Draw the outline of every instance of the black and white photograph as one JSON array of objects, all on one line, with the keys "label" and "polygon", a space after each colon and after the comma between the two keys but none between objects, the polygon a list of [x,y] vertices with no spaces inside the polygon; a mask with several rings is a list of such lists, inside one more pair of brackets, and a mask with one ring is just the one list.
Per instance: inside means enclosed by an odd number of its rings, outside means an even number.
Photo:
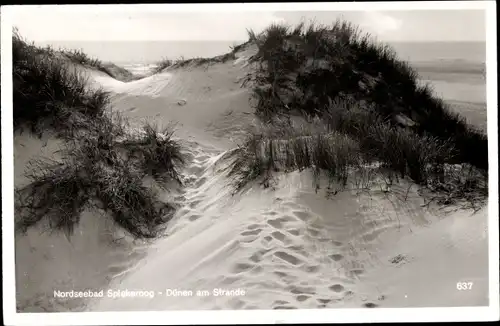
[{"label": "black and white photograph", "polygon": [[[2,6],[2,135],[4,311],[11,323],[40,324],[42,316],[53,325],[106,325],[155,323],[150,314],[162,313],[156,323],[184,324],[207,323],[221,323],[337,321],[399,320],[452,320],[465,313],[471,321],[499,319],[498,194],[498,167],[495,2],[484,1],[419,3],[408,2],[237,4],[78,5]],[[430,317],[423,308],[451,309],[449,317]],[[116,313],[105,319],[85,313]],[[178,312],[183,314],[178,320],[167,317]]]}]

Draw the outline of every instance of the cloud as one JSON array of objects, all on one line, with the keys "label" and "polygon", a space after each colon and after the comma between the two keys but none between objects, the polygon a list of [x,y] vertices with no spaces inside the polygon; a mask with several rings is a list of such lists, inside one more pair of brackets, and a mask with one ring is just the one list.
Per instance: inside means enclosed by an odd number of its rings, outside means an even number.
[{"label": "cloud", "polygon": [[119,12],[115,13],[107,12],[96,13],[85,12],[81,13],[77,12],[54,13],[46,12],[41,13],[33,9],[18,13],[14,20],[14,25],[18,26],[21,34],[31,40],[38,41],[63,41],[156,40],[243,40],[247,38],[246,29],[252,29],[259,32],[272,23],[284,20],[276,16],[271,12],[176,12],[159,13],[149,12]]},{"label": "cloud", "polygon": [[368,11],[363,13],[364,14],[359,25],[368,32],[378,35],[383,36],[396,32],[402,28],[403,21],[385,13],[373,11]]}]

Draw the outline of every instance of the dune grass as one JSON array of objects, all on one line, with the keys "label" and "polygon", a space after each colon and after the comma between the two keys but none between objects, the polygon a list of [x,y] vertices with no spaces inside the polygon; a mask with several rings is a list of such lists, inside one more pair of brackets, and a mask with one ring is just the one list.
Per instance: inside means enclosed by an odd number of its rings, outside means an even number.
[{"label": "dune grass", "polygon": [[72,49],[70,50],[63,50],[62,53],[64,55],[73,62],[76,63],[86,66],[93,67],[99,70],[100,70],[104,69],[102,61],[96,58],[91,57],[80,49]]},{"label": "dune grass", "polygon": [[118,80],[125,82],[136,80],[141,78],[140,76],[136,76],[126,69],[115,64],[110,62],[103,62],[97,58],[93,58],[81,50],[73,49],[67,50],[65,49],[60,51],[61,54],[72,62],[89,68],[98,70]]},{"label": "dune grass", "polygon": [[175,60],[164,58],[157,62],[155,66],[151,71],[152,74],[157,74],[161,72],[165,69],[169,67],[177,68],[181,68],[191,66],[197,67],[205,65],[207,69],[211,65],[219,63],[226,63],[227,61],[236,59],[235,52],[233,48],[229,53],[210,58],[201,57],[197,57],[188,59],[184,59],[184,57]]},{"label": "dune grass", "polygon": [[487,171],[488,163],[487,136],[469,125],[463,117],[453,111],[440,99],[434,96],[430,85],[418,85],[418,74],[409,64],[398,59],[393,49],[385,44],[377,42],[369,35],[361,32],[357,26],[345,21],[338,20],[330,26],[303,23],[294,27],[282,24],[273,24],[258,36],[252,31],[248,31],[249,40],[257,44],[258,52],[252,59],[258,69],[251,77],[257,114],[266,121],[277,114],[300,114],[304,116],[318,116],[327,118],[332,108],[332,102],[351,99],[372,109],[385,121],[392,126],[397,126],[402,119],[411,122],[411,132],[426,140],[433,138],[452,143],[456,154],[447,158],[447,163],[468,163]]},{"label": "dune grass", "polygon": [[347,184],[348,173],[349,169],[358,168],[362,165],[363,161],[358,143],[346,135],[334,132],[318,133],[312,135],[300,135],[285,137],[273,137],[259,133],[250,133],[243,145],[233,154],[235,157],[228,175],[234,182],[236,192],[240,191],[250,182],[261,179],[261,185],[268,186],[274,172],[289,172],[297,170],[312,169],[315,177],[316,186],[319,187],[320,177],[324,171],[328,177],[330,185],[336,182],[344,186]]},{"label": "dune grass", "polygon": [[128,155],[140,161],[143,173],[150,175],[160,180],[165,176],[182,184],[178,167],[182,167],[185,162],[185,158],[181,153],[181,147],[179,143],[172,138],[174,131],[173,127],[169,125],[162,128],[155,124],[145,123],[143,127],[143,134],[138,137],[128,138],[121,142],[119,146],[126,149]]},{"label": "dune grass", "polygon": [[168,67],[172,66],[175,62],[174,60],[170,59],[169,59],[165,57],[158,61],[155,66],[151,69],[151,73],[154,74],[160,73],[161,72]]},{"label": "dune grass", "polygon": [[13,112],[14,126],[16,130],[27,127],[33,132],[39,134],[48,128],[55,130],[61,130],[72,114],[80,114],[90,118],[97,118],[102,117],[104,111],[109,103],[109,96],[103,89],[93,90],[88,89],[86,78],[74,71],[60,59],[54,56],[52,51],[29,44],[15,32],[13,39]]},{"label": "dune grass", "polygon": [[358,106],[346,108],[346,104],[339,103],[331,105],[337,110],[329,112],[328,119],[316,118],[308,122],[297,123],[285,117],[273,117],[271,121],[263,122],[261,127],[248,129],[247,138],[239,148],[231,154],[233,158],[228,175],[233,180],[236,193],[252,182],[260,181],[260,185],[269,186],[273,178],[273,172],[289,172],[309,169],[313,172],[315,188],[319,189],[322,176],[326,176],[328,181],[327,188],[335,193],[347,188],[368,189],[381,180],[388,186],[400,179],[407,178],[424,188],[434,193],[433,197],[444,203],[466,202],[468,206],[476,208],[487,198],[487,173],[470,165],[455,165],[447,164],[456,153],[453,143],[428,134],[419,135],[403,127],[394,127],[378,113]]},{"label": "dune grass", "polygon": [[432,171],[437,172],[442,170],[445,163],[453,162],[457,152],[449,138],[444,140],[427,133],[419,134],[408,128],[394,126],[374,109],[363,107],[353,102],[349,104],[340,102],[336,104],[332,104],[328,113],[326,121],[332,129],[350,136],[357,140],[364,155],[379,162],[399,173],[401,177],[409,176],[415,182],[419,184],[427,184],[429,177],[429,166],[433,167]]},{"label": "dune grass", "polygon": [[28,43],[15,33],[13,37],[14,113],[15,130],[26,128],[40,136],[49,130],[65,141],[60,161],[47,158],[31,160],[26,176],[30,182],[27,186],[16,189],[16,230],[23,232],[45,220],[50,230],[62,230],[69,236],[78,224],[85,209],[101,209],[119,225],[135,237],[148,238],[155,237],[174,212],[173,206],[160,200],[153,188],[147,187],[144,181],[147,176],[151,176],[164,187],[170,179],[182,184],[178,170],[184,162],[179,143],[172,138],[174,130],[169,126],[163,129],[147,122],[143,127],[143,133],[134,136],[127,130],[128,122],[110,107],[109,94],[102,90],[92,90],[87,87],[87,81],[77,70],[71,69],[71,61],[76,60],[79,64],[98,65],[97,61],[90,61],[86,55],[78,51],[72,52],[73,60],[65,59],[55,55],[53,49],[37,47]]},{"label": "dune grass", "polygon": [[126,134],[119,140],[116,127],[107,121],[107,125],[102,125],[86,133],[86,138],[70,140],[63,150],[62,160],[40,159],[32,161],[27,176],[32,182],[27,186],[16,190],[19,199],[17,229],[23,231],[46,219],[51,229],[58,230],[71,234],[80,220],[81,212],[86,208],[100,208],[105,210],[117,224],[123,227],[134,236],[142,238],[150,238],[156,236],[164,223],[172,216],[173,208],[170,204],[161,202],[154,191],[142,182],[148,174],[162,183],[172,179],[181,183],[178,169],[184,162],[179,145],[171,139],[173,131],[168,130],[166,135],[161,134],[162,130],[150,124],[144,126],[146,133],[133,137]]}]

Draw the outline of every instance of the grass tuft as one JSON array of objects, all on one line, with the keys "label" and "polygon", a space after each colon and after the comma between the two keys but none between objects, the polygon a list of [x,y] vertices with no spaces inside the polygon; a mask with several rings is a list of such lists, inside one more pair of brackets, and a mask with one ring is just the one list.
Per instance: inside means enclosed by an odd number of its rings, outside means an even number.
[{"label": "grass tuft", "polygon": [[167,58],[165,58],[167,57],[163,58],[159,61],[156,64],[152,69],[152,74],[156,74],[160,73],[165,69],[171,66],[175,63],[175,61]]},{"label": "grass tuft", "polygon": [[170,204],[159,201],[154,191],[144,185],[143,180],[146,175],[152,175],[156,180],[165,181],[171,179],[180,182],[178,167],[184,163],[178,143],[171,139],[172,132],[161,135],[148,123],[144,128],[147,133],[138,137],[128,136],[120,142],[117,138],[119,131],[108,119],[107,123],[87,133],[86,138],[70,141],[62,151],[63,157],[62,161],[44,160],[36,160],[32,162],[27,175],[31,182],[28,186],[17,190],[21,203],[18,208],[19,216],[16,229],[23,231],[45,219],[49,221],[50,228],[71,234],[80,220],[81,212],[86,208],[102,208],[110,214],[116,223],[124,228],[135,237],[148,238],[156,236],[161,227],[171,216],[173,208]]},{"label": "grass tuft", "polygon": [[240,191],[249,183],[259,180],[268,185],[274,171],[290,172],[311,169],[314,174],[314,180],[317,190],[320,185],[321,176],[325,174],[328,178],[328,189],[335,185],[338,191],[347,188],[349,179],[354,182],[356,187],[367,188],[378,178],[385,180],[396,180],[406,178],[435,193],[448,194],[446,203],[465,199],[472,207],[483,201],[487,193],[486,172],[471,166],[469,170],[457,168],[449,163],[457,153],[451,140],[443,140],[428,134],[420,135],[408,129],[393,126],[378,113],[351,103],[332,104],[328,119],[316,118],[310,121],[299,124],[288,118],[275,118],[262,126],[249,130],[247,140],[232,154],[234,158],[228,175],[234,180],[235,192]]},{"label": "grass tuft", "polygon": [[181,184],[180,174],[177,168],[185,164],[185,159],[181,152],[181,146],[177,141],[172,139],[174,131],[170,125],[160,129],[158,125],[147,122],[143,127],[143,135],[132,139],[127,139],[120,144],[128,151],[130,157],[140,160],[142,168],[144,173],[151,175],[156,178],[160,179],[165,175]]}]

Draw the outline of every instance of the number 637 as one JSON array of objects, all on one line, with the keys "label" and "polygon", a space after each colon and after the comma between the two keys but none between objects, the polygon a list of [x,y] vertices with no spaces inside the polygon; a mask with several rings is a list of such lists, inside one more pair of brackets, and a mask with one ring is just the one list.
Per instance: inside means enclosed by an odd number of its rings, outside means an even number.
[{"label": "number 637", "polygon": [[457,284],[456,286],[458,290],[470,290],[472,288],[473,282],[457,282]]}]

